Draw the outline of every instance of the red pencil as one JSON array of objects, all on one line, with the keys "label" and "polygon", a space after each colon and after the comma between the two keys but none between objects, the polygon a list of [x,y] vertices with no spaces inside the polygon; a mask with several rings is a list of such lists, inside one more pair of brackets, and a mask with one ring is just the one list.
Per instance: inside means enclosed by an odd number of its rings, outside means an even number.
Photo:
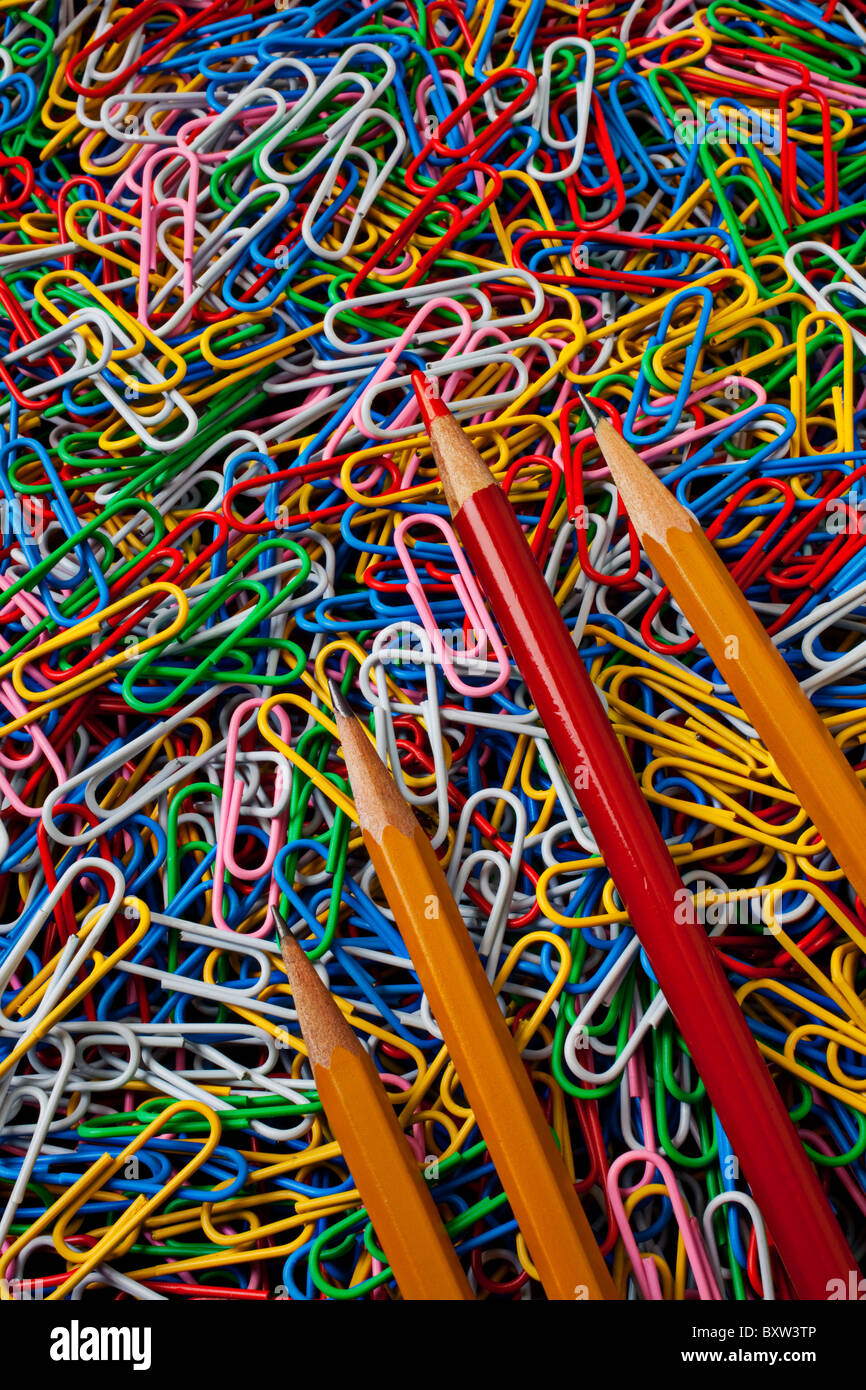
[{"label": "red pencil", "polygon": [[415,372],[413,380],[445,495],[464,549],[474,569],[586,818],[721,1122],[735,1150],[799,1299],[826,1300],[830,1279],[844,1278],[857,1266],[702,925],[681,923],[676,911],[683,889],[682,881],[511,506],[483,460],[423,374]]}]

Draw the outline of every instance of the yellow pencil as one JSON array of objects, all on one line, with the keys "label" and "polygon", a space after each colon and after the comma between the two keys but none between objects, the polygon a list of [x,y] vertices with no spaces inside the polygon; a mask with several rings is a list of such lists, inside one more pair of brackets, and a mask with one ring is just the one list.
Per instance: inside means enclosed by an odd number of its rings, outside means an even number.
[{"label": "yellow pencil", "polygon": [[618,1295],[530,1081],[433,849],[338,686],[331,684],[331,698],[365,844],[400,931],[549,1299],[618,1299]]},{"label": "yellow pencil", "polygon": [[284,920],[274,912],[281,951],[319,1097],[404,1300],[443,1301],[473,1300],[469,1284],[374,1066],[298,942],[293,937]]},{"label": "yellow pencil", "polygon": [[779,770],[861,899],[866,902],[866,797],[856,775],[700,526],[593,404],[578,391],[603,456],[646,553],[776,763]]}]

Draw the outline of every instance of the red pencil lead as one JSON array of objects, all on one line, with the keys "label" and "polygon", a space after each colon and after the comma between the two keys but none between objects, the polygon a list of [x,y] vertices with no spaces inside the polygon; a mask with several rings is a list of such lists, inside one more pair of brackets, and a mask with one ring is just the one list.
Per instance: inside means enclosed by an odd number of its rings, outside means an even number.
[{"label": "red pencil lead", "polygon": [[428,432],[433,419],[450,416],[450,412],[439,396],[438,384],[434,378],[428,377],[425,373],[416,370],[411,375],[411,380],[420,409],[425,428]]}]

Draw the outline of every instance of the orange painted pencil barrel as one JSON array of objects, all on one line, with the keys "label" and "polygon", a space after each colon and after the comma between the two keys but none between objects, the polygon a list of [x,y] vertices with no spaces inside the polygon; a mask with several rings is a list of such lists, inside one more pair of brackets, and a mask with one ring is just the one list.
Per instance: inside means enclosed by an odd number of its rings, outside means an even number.
[{"label": "orange painted pencil barrel", "polygon": [[581,770],[579,802],[714,1106],[742,1165],[799,1298],[826,1299],[829,1281],[846,1275],[857,1266],[723,971],[714,947],[699,924],[682,924],[677,917],[683,882],[615,735],[509,501],[454,418],[440,400],[427,395],[423,376],[415,383],[444,488],[460,539],[572,786]]},{"label": "orange painted pencil barrel", "polygon": [[422,1174],[371,1061],[362,1048],[356,1055],[340,1048],[333,1053],[329,1065],[314,1068],[317,1093],[403,1297],[410,1301],[455,1301],[471,1299],[469,1287]]},{"label": "orange painted pencil barrel", "polygon": [[687,516],[687,529],[669,529],[664,548],[648,535],[643,538],[644,549],[752,724],[784,777],[860,897],[866,903],[866,795],[841,750],[731,576],[711,544],[693,518]]},{"label": "orange painted pencil barrel", "polygon": [[335,712],[367,850],[443,1037],[548,1298],[555,1300],[618,1299],[618,1294],[518,1052],[441,867],[428,840],[351,711],[341,714],[335,697]]},{"label": "orange painted pencil barrel", "polygon": [[472,1301],[471,1290],[443,1223],[374,1066],[307,957],[279,915],[275,914],[282,955],[319,1097],[404,1301]]},{"label": "orange painted pencil barrel", "polygon": [[[414,832],[412,848],[424,869],[410,878],[397,868],[406,858],[407,844],[401,833],[387,827],[381,844],[365,836],[368,851],[412,960],[548,1296],[558,1300],[617,1298],[616,1291],[515,1045],[503,1019],[468,932],[426,835],[419,826]],[[436,914],[419,928],[418,904],[426,902]]]},{"label": "orange painted pencil barrel", "polygon": [[645,551],[775,761],[776,765],[859,895],[866,903],[866,794],[842,752],[700,526],[606,419],[583,397],[602,452]]}]

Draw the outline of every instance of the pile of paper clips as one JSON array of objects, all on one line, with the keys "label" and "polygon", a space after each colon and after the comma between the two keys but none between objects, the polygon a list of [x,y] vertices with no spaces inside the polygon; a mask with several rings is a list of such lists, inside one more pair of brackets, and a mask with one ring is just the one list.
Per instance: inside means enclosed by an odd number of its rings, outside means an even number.
[{"label": "pile of paper clips", "polygon": [[331,988],[370,1047],[481,1297],[544,1296],[361,845],[330,723],[325,677],[340,679],[423,813],[622,1291],[632,1297],[766,1299],[788,1295],[758,1212],[537,719],[458,551],[407,380],[426,365],[463,421],[488,424],[488,455],[510,493],[689,887],[682,908],[710,932],[858,1257],[866,1228],[866,1009],[862,1002],[866,915],[640,552],[575,401],[574,382],[621,411],[629,437],[699,517],[852,762],[866,764],[866,453],[859,442],[866,409],[866,3],[500,0],[220,0],[210,5],[0,0],[0,484],[2,488],[0,1048],[0,1298],[77,1298],[107,1283],[119,1298],[387,1298],[394,1287],[313,1091],[275,942],[271,907],[307,924]]}]

